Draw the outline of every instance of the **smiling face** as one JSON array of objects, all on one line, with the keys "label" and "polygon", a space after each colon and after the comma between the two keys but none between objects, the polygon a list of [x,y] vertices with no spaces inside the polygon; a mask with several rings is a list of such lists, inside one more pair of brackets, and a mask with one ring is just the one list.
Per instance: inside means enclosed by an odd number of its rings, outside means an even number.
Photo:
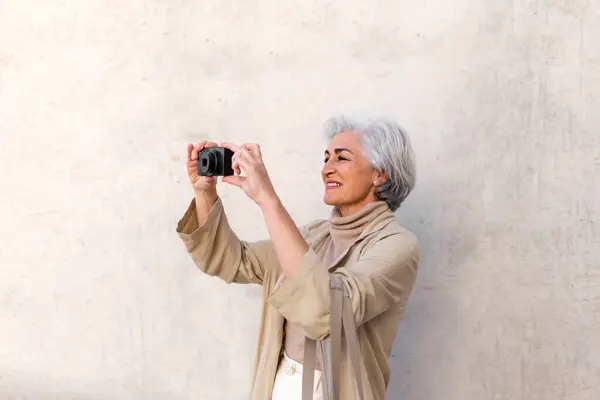
[{"label": "smiling face", "polygon": [[375,193],[375,183],[385,181],[385,175],[377,172],[369,163],[361,143],[359,134],[352,132],[340,132],[334,136],[325,152],[324,166],[321,172],[325,188],[324,202],[329,205],[338,207],[342,216],[349,215],[357,211],[370,202],[377,200]]}]

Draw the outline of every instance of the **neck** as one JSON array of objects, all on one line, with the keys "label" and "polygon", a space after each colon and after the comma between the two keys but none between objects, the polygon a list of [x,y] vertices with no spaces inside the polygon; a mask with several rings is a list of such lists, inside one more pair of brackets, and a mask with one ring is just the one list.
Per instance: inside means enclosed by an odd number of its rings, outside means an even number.
[{"label": "neck", "polygon": [[390,209],[384,201],[375,201],[365,205],[360,209],[350,215],[344,216],[340,213],[340,209],[336,207],[332,210],[330,220],[330,231],[335,245],[338,250],[347,247],[358,238],[363,231],[376,219]]},{"label": "neck", "polygon": [[337,206],[341,217],[345,217],[353,214],[359,211],[365,206],[370,203],[377,201],[377,200],[373,193],[369,193],[367,197],[361,201],[353,204],[348,204]]}]

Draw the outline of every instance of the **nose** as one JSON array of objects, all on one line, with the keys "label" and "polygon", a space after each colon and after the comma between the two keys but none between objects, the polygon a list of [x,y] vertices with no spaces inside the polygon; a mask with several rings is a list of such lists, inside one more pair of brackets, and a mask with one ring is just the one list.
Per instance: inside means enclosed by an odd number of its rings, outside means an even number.
[{"label": "nose", "polygon": [[327,177],[333,174],[335,171],[334,167],[333,167],[329,161],[324,164],[321,172],[323,177]]}]

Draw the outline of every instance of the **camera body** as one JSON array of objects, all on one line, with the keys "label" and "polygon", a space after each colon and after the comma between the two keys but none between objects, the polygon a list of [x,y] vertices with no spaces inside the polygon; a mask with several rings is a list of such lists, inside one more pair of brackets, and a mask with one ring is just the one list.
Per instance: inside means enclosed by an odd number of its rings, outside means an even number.
[{"label": "camera body", "polygon": [[224,176],[233,175],[232,162],[233,151],[223,147],[206,147],[198,153],[198,176]]}]

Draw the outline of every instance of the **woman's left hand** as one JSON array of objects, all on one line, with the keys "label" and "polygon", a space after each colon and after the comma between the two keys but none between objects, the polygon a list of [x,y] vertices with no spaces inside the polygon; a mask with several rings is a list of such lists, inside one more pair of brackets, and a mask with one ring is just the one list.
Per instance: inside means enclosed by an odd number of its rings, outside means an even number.
[{"label": "woman's left hand", "polygon": [[[239,147],[230,143],[221,143],[222,147],[232,150],[234,153],[232,160],[232,167],[236,175],[222,177],[222,181],[239,187],[243,190],[245,194],[261,207],[262,207],[276,200],[277,196],[267,172],[262,157],[259,144],[244,144]],[[246,176],[239,176],[242,169]]]}]

